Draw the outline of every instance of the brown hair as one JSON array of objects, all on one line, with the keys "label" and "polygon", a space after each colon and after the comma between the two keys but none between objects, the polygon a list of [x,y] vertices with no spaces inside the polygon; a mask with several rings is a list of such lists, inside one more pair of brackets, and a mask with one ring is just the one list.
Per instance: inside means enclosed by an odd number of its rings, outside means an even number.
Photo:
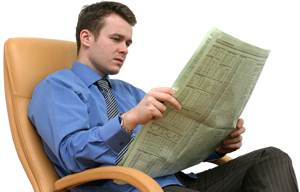
[{"label": "brown hair", "polygon": [[97,3],[86,6],[83,7],[78,17],[78,20],[76,30],[77,52],[78,53],[80,49],[81,45],[80,34],[83,29],[87,29],[88,30],[94,35],[95,39],[97,39],[100,33],[100,31],[103,27],[105,23],[103,19],[113,13],[117,14],[130,24],[133,26],[137,23],[135,16],[131,10],[125,5],[117,2],[113,2],[103,1]]}]

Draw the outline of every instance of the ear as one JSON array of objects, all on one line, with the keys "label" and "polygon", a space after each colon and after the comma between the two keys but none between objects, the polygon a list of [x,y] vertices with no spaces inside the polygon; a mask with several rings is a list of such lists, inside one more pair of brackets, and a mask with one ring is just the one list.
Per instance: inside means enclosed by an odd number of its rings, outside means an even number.
[{"label": "ear", "polygon": [[87,29],[83,29],[80,34],[81,45],[86,47],[86,48],[90,47],[90,42],[93,41],[93,37],[92,33],[88,30]]}]

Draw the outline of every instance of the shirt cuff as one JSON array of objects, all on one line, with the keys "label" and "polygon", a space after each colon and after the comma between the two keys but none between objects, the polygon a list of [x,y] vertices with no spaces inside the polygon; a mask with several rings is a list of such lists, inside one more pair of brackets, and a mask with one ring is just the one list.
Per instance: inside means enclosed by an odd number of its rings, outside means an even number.
[{"label": "shirt cuff", "polygon": [[105,126],[101,127],[99,133],[100,131],[100,135],[104,141],[106,143],[115,151],[118,153],[122,150],[131,139],[131,135],[121,128],[118,115],[105,124]]},{"label": "shirt cuff", "polygon": [[214,152],[205,159],[204,162],[208,162],[217,160],[225,156],[227,154],[221,154],[215,151],[216,152]]}]

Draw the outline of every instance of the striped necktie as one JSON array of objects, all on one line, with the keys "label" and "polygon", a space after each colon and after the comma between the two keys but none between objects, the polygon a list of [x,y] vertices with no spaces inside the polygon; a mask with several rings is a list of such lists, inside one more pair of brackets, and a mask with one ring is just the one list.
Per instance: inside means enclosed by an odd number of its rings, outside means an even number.
[{"label": "striped necktie", "polygon": [[108,115],[109,119],[110,120],[116,116],[119,112],[117,104],[114,96],[112,92],[109,87],[108,81],[105,79],[100,79],[97,83],[99,87],[102,91],[105,98],[107,110]]},{"label": "striped necktie", "polygon": [[[101,89],[105,98],[109,120],[110,120],[116,116],[119,112],[117,104],[114,96],[112,92],[109,87],[108,81],[105,79],[100,79],[97,83],[99,88]],[[115,164],[116,165],[121,161],[131,144],[134,139],[131,135],[131,139],[129,142],[119,153],[116,159]]]}]

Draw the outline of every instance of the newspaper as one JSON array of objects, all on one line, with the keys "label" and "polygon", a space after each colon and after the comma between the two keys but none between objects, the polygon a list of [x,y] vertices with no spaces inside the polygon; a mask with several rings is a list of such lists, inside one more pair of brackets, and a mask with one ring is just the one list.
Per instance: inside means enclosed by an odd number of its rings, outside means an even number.
[{"label": "newspaper", "polygon": [[166,102],[167,110],[159,120],[149,122],[142,127],[128,151],[119,165],[133,168],[142,171],[153,178],[172,174],[200,163],[220,146],[223,140],[229,138],[229,134],[236,129],[236,125],[237,121],[248,101],[260,75],[270,51],[253,46],[228,35],[213,27],[206,35],[201,43],[174,83],[172,87],[177,92],[173,95],[180,103],[182,107],[179,111]]}]

